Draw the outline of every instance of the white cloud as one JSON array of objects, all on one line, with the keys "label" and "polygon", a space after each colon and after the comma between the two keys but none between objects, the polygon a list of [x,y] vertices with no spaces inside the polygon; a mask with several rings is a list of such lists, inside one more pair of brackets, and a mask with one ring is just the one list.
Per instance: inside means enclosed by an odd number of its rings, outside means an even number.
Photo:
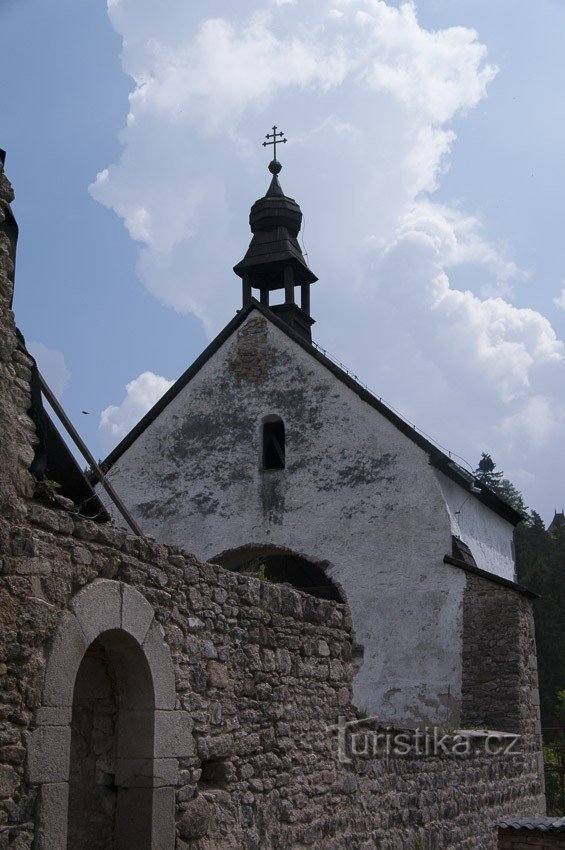
[{"label": "white cloud", "polygon": [[[314,0],[302,4],[245,0],[215,5],[215,17],[206,17],[207,4],[168,0],[159,14],[151,0],[114,0],[108,12],[123,41],[123,65],[134,81],[120,162],[103,169],[90,189],[96,199],[115,210],[140,246],[138,272],[145,286],[165,305],[200,317],[209,335],[215,334],[239,306],[239,282],[229,269],[243,256],[249,240],[247,208],[268,186],[260,141],[275,119],[288,134],[282,179],[285,190],[300,201],[305,217],[304,237],[312,267],[321,280],[312,291],[317,337],[413,418],[475,460],[484,445],[509,469],[510,447],[521,439],[521,468],[547,465],[555,429],[546,421],[561,422],[564,350],[548,320],[536,311],[512,306],[512,289],[528,276],[513,261],[508,249],[485,236],[479,219],[458,206],[434,203],[430,196],[440,183],[456,140],[451,121],[481,103],[496,72],[475,32],[465,26],[428,31],[418,21],[414,2],[391,6],[381,0]],[[104,426],[108,432],[115,425],[111,411]],[[464,270],[466,284],[459,289],[455,283]],[[565,306],[565,290],[555,303]],[[120,436],[126,426],[116,420]]]},{"label": "white cloud", "polygon": [[495,245],[484,239],[481,222],[475,217],[456,208],[435,204],[429,200],[425,199],[419,201],[403,220],[402,229],[427,233],[433,240],[441,254],[443,263],[448,269],[467,263],[481,265],[490,273],[492,284],[500,294],[510,290],[509,281],[527,278],[527,274],[517,267],[516,263],[507,257],[504,247]]},{"label": "white cloud", "polygon": [[69,385],[71,374],[65,362],[63,353],[58,350],[50,349],[42,343],[37,341],[33,341],[28,344],[28,349],[36,361],[39,369],[46,381],[57,398],[60,398]]},{"label": "white cloud", "polygon": [[452,27],[438,31],[428,31],[419,25],[414,4],[410,2],[402,3],[398,8],[378,2],[354,5],[366,6],[365,10],[357,12],[356,19],[363,29],[367,29],[368,42],[361,72],[366,82],[377,90],[389,92],[408,107],[411,114],[433,125],[446,122],[461,110],[475,106],[485,95],[487,85],[495,76],[496,70],[493,66],[485,64],[486,48],[479,42],[475,31],[465,27]]},{"label": "white cloud", "polygon": [[126,385],[126,395],[120,405],[109,405],[101,414],[99,428],[104,448],[107,452],[118,443],[173,384],[174,382],[148,371],[143,373]]},{"label": "white cloud", "polygon": [[515,448],[525,445],[532,444],[537,448],[542,448],[553,438],[559,439],[563,434],[565,427],[565,405],[561,404],[554,399],[542,396],[532,396],[527,398],[521,408],[514,414],[503,419],[501,426],[501,431],[510,438]]},{"label": "white cloud", "polygon": [[564,310],[565,310],[565,285],[562,289],[562,290],[560,295],[554,298],[554,303],[559,307]]},{"label": "white cloud", "polygon": [[[263,178],[250,178],[260,162],[258,141],[272,122],[271,112],[288,116],[297,158],[292,167],[295,183],[319,194],[308,210],[312,217],[321,203],[328,208],[326,244],[339,228],[342,239],[364,240],[363,232],[354,232],[359,220],[383,239],[393,234],[398,218],[420,192],[433,190],[455,136],[441,124],[479,102],[496,70],[484,62],[485,50],[471,30],[458,27],[431,33],[419,26],[412,3],[390,8],[383,0],[355,0],[334,4],[342,17],[327,19],[333,5],[325,0],[257,12],[250,3],[224,4],[225,16],[205,18],[206,5],[169,0],[159,17],[147,0],[123,0],[108,11],[124,40],[123,63],[136,84],[130,98],[130,113],[121,137],[125,150],[120,163],[103,169],[90,189],[96,199],[118,212],[133,239],[141,242],[139,272],[147,288],[165,303],[180,311],[195,312],[211,334],[236,307],[235,297],[226,298],[225,272],[244,249],[244,227],[236,234],[234,222],[244,225],[246,214],[242,199],[262,190]],[[322,200],[330,178],[336,192],[332,211]],[[353,218],[347,206],[354,185],[359,205]],[[354,144],[343,128],[351,128],[357,136]],[[313,133],[313,128],[326,126],[326,133]],[[206,285],[200,285],[200,273],[206,273]],[[358,243],[343,247],[357,252]]]},{"label": "white cloud", "polygon": [[[458,245],[458,233],[450,225],[449,218],[442,218],[437,208],[431,208],[430,218],[425,219],[426,207],[405,218],[395,241],[387,247],[373,267],[378,280],[382,281],[379,293],[381,309],[394,326],[407,327],[422,356],[440,367],[450,386],[462,385],[469,395],[502,409],[506,405],[524,400],[529,404],[531,394],[552,376],[556,386],[565,365],[565,346],[557,337],[549,321],[539,313],[528,308],[517,308],[499,296],[482,299],[470,291],[461,291],[451,287],[445,269],[459,253],[466,255],[465,243]],[[477,249],[476,234],[472,234],[472,247]],[[486,262],[490,262],[490,250],[487,245]]]}]

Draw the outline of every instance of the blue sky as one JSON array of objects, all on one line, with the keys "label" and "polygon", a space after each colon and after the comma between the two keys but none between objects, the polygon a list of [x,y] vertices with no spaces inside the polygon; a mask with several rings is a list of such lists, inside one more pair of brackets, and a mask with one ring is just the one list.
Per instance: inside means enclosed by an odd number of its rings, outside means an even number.
[{"label": "blue sky", "polygon": [[239,282],[230,270],[248,246],[248,206],[267,189],[266,156],[258,141],[274,121],[287,132],[282,187],[302,204],[309,262],[320,279],[313,294],[316,339],[419,427],[474,463],[486,449],[547,520],[565,499],[563,365],[565,250],[561,230],[565,139],[563,34],[565,10],[557,0],[530,3],[505,0],[421,0],[413,6],[364,0],[294,2],[186,3],[181,0],[113,0],[108,10],[102,0],[0,0],[0,18],[9,84],[2,87],[0,145],[7,150],[6,169],[16,191],[14,210],[20,226],[15,305],[18,323],[67,410],[96,455],[101,457],[166,386],[185,369],[239,306]]}]

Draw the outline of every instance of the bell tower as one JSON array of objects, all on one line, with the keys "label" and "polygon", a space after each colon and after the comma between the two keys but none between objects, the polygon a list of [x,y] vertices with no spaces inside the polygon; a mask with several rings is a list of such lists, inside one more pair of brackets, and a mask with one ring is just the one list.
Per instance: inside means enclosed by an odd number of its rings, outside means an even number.
[{"label": "bell tower", "polygon": [[[311,327],[314,322],[310,314],[310,285],[318,280],[306,263],[297,239],[302,223],[302,213],[296,201],[284,194],[278,178],[282,166],[276,157],[276,146],[287,141],[274,125],[272,134],[268,134],[262,146],[273,145],[274,157],[268,166],[272,179],[266,195],[255,202],[251,209],[249,222],[253,236],[245,257],[234,268],[234,272],[242,279],[243,307],[249,303],[253,289],[259,290],[261,303],[270,309],[299,335],[311,342]],[[270,293],[276,290],[284,290],[284,304],[270,305]],[[300,287],[300,306],[295,302],[296,287]]]}]

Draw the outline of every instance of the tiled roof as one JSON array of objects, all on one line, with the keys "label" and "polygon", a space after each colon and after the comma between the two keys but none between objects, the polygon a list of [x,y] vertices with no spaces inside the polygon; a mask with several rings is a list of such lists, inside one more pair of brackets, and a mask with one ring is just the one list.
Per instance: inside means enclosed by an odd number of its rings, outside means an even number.
[{"label": "tiled roof", "polygon": [[506,829],[512,829],[521,830],[526,829],[531,830],[535,830],[543,832],[565,832],[565,817],[556,818],[548,817],[528,817],[524,818],[510,819],[502,821],[497,824],[499,828]]}]

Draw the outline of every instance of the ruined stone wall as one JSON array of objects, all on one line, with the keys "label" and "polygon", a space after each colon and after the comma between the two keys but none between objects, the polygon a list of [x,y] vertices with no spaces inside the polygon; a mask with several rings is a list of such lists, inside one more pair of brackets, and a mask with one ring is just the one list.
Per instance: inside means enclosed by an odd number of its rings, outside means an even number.
[{"label": "ruined stone wall", "polygon": [[9,234],[1,228],[9,214],[9,204],[14,200],[14,193],[0,162],[0,434],[2,446],[2,463],[0,467],[0,507],[3,516],[9,516],[17,510],[18,496],[30,496],[32,491],[32,482],[28,470],[33,458],[33,444],[35,440],[35,431],[32,421],[25,415],[29,404],[30,361],[17,350],[17,341],[13,315],[11,308],[13,288],[14,263],[12,258],[14,250]]},{"label": "ruined stone wall", "polygon": [[[6,255],[0,242],[0,556],[0,850],[77,850],[66,840],[69,795],[72,819],[78,789],[67,789],[78,774],[72,760],[73,694],[80,664],[95,641],[100,641],[112,662],[120,694],[121,746],[114,752],[115,701],[109,692],[105,712],[110,724],[100,723],[103,705],[87,721],[84,782],[89,772],[101,779],[108,823],[113,816],[108,796],[114,785],[125,800],[123,820],[116,819],[123,846],[169,850],[297,850],[302,847],[317,850],[436,850],[496,850],[494,822],[509,814],[540,814],[543,810],[535,737],[526,739],[519,754],[491,756],[479,749],[461,757],[444,753],[405,757],[337,755],[337,734],[326,729],[340,717],[355,718],[351,702],[351,623],[346,607],[205,564],[175,547],[166,547],[40,504],[32,498],[33,483],[27,471],[32,456],[33,430],[26,413],[29,406],[29,360],[17,351],[6,271]],[[151,811],[151,839],[141,844],[135,836]],[[88,698],[80,684],[74,699],[75,719]],[[140,733],[136,717],[153,722],[150,741]]]},{"label": "ruined stone wall", "polygon": [[[6,669],[3,694],[1,848],[28,848],[40,822],[37,754],[26,770],[25,753],[38,727],[44,677],[58,626],[80,589],[107,584],[137,588],[153,608],[173,660],[177,709],[189,716],[184,752],[173,780],[177,850],[293,848],[437,848],[496,848],[496,837],[491,824],[510,812],[541,813],[542,805],[535,742],[528,741],[517,755],[488,756],[480,749],[462,758],[448,754],[388,758],[383,754],[337,759],[337,733],[326,730],[342,716],[353,720],[350,685],[352,676],[350,622],[344,606],[307,596],[293,589],[237,575],[203,563],[174,549],[158,546],[30,502],[25,523],[10,532],[10,554],[3,555],[4,616],[1,653]],[[62,777],[51,772],[49,779],[56,783]],[[49,770],[57,769],[51,754]]]},{"label": "ruined stone wall", "polygon": [[531,600],[525,595],[472,574],[468,574],[464,598],[462,721],[463,727],[495,729],[531,735],[539,734],[540,728],[539,698],[534,624]]}]

